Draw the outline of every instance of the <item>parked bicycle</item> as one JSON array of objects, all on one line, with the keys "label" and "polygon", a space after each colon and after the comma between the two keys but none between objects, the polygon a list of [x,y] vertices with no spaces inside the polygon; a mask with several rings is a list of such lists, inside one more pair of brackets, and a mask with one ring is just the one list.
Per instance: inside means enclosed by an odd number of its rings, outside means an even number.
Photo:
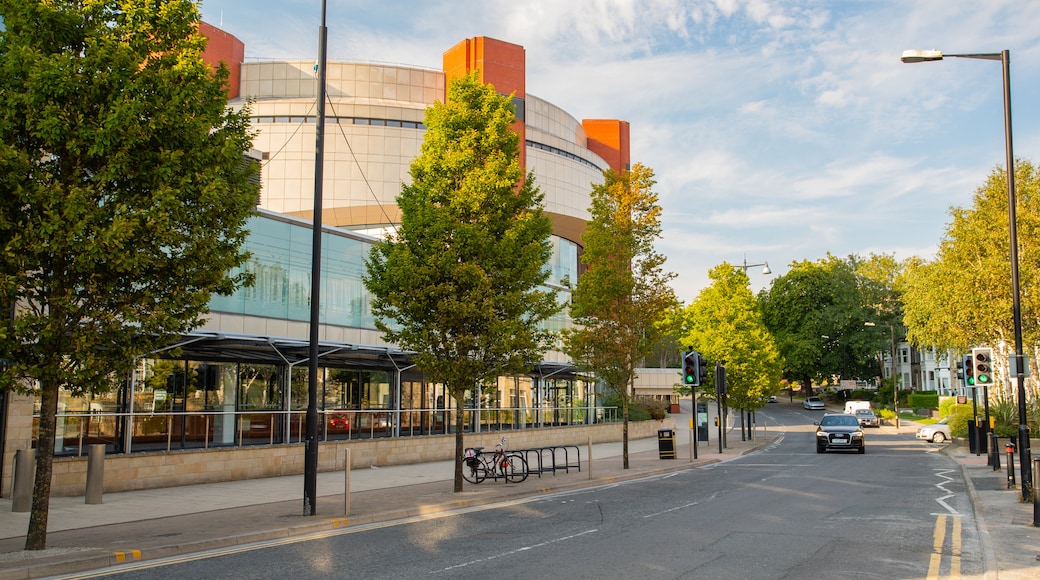
[{"label": "parked bicycle", "polygon": [[496,479],[504,479],[509,482],[516,483],[524,481],[528,476],[528,470],[526,461],[520,453],[508,453],[505,448],[507,440],[503,437],[497,445],[493,453],[483,453],[483,447],[466,448],[465,453],[462,477],[471,483],[478,484],[489,478]]}]

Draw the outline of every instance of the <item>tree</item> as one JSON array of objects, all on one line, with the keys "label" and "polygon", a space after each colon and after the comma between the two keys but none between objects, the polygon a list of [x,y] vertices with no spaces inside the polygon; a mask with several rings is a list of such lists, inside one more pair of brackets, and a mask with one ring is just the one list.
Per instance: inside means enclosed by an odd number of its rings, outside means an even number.
[{"label": "tree", "polygon": [[231,112],[227,107],[227,69],[213,70],[200,57],[206,39],[197,33],[199,18],[196,3],[188,0],[63,2],[36,0],[0,0],[0,233],[0,293],[12,311],[0,342],[0,355],[10,363],[1,378],[3,386],[40,396],[36,473],[26,550],[45,549],[59,388],[75,396],[102,390],[130,371],[133,356],[168,344],[172,337],[198,327],[213,292],[230,293],[249,279],[245,274],[228,274],[248,257],[240,249],[258,198],[257,167],[243,159],[251,144],[247,111]]},{"label": "tree", "polygon": [[374,246],[366,262],[365,285],[373,293],[372,308],[385,339],[416,352],[415,362],[435,382],[442,382],[457,406],[454,492],[462,492],[463,418],[467,392],[492,382],[498,375],[529,371],[551,344],[552,334],[538,326],[559,309],[554,292],[540,288],[549,275],[551,221],[542,211],[542,196],[529,173],[525,179],[519,164],[519,136],[510,127],[515,117],[509,96],[498,95],[492,86],[481,84],[474,74],[451,81],[447,102],[434,105],[426,113],[427,130],[420,155],[411,163],[412,184],[404,186],[397,200],[402,221],[394,234]]},{"label": "tree", "polygon": [[872,321],[873,314],[865,305],[861,285],[850,262],[830,256],[815,262],[803,261],[793,263],[788,273],[774,280],[769,289],[760,295],[764,323],[774,336],[785,364],[784,377],[802,382],[804,392],[810,395],[813,382],[824,382],[836,377],[860,378],[873,375],[876,367],[875,356],[884,344],[879,333],[869,331],[865,324]]},{"label": "tree", "polygon": [[[1006,172],[998,166],[976,191],[971,208],[951,208],[951,219],[934,260],[913,259],[898,281],[905,305],[905,322],[908,329],[907,337],[913,344],[965,352],[973,345],[989,344],[1003,351],[997,359],[1006,361],[1014,346]],[[1016,164],[1016,220],[1018,233],[1023,345],[1032,365],[1036,364],[1040,339],[1040,294],[1036,290],[1040,285],[1040,170],[1029,162],[1019,160]],[[1040,370],[1033,365],[1033,377]]]},{"label": "tree", "polygon": [[623,462],[625,470],[629,467],[628,444],[628,423],[632,384],[636,376],[635,370],[669,332],[667,325],[668,314],[676,304],[674,293],[667,283],[675,276],[662,270],[666,258],[654,250],[654,242],[660,235],[660,206],[652,189],[655,182],[652,170],[637,163],[631,170],[620,173],[610,170],[604,171],[604,183],[594,186],[591,195],[591,218],[582,237],[584,244],[583,263],[589,268],[579,279],[572,299],[571,314],[576,326],[563,331],[564,350],[579,367],[594,373],[607,389],[621,401],[623,422]]},{"label": "tree", "polygon": [[780,382],[781,374],[781,361],[772,336],[764,324],[758,304],[750,289],[750,281],[745,271],[723,262],[708,273],[712,281],[684,311],[687,331],[681,341],[701,353],[707,360],[724,362],[726,368],[727,398],[736,408],[753,411],[763,406],[764,398],[774,393]]},{"label": "tree", "polygon": [[[852,254],[848,260],[853,268],[860,287],[862,301],[869,315],[873,317],[865,322],[876,333],[872,338],[868,330],[867,340],[876,341],[887,344],[888,348],[878,350],[879,353],[896,348],[894,342],[904,336],[903,317],[903,305],[897,282],[904,266],[895,260],[894,255],[878,255],[872,254],[865,258]],[[877,360],[878,365],[875,370],[876,376],[883,376],[884,372],[880,367],[884,357],[880,355]],[[889,353],[894,358],[895,352]],[[892,380],[895,385],[895,376]]]}]

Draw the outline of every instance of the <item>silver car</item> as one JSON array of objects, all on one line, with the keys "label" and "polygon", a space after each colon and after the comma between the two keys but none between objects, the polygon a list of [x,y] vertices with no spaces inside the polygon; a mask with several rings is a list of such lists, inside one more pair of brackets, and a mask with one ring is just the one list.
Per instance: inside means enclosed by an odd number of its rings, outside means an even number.
[{"label": "silver car", "polygon": [[803,408],[810,410],[825,410],[825,404],[823,400],[819,397],[813,396],[809,396],[803,403]]},{"label": "silver car", "polygon": [[943,443],[952,440],[951,432],[948,423],[949,416],[933,424],[923,426],[916,432],[916,438],[936,443]]},{"label": "silver car", "polygon": [[859,409],[855,411],[855,415],[862,427],[872,427],[879,428],[879,417],[870,409]]}]

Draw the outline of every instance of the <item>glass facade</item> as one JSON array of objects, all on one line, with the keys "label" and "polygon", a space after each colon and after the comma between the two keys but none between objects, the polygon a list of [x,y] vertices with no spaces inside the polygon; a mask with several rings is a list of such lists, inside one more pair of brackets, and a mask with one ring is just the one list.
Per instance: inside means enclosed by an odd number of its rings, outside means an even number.
[{"label": "glass facade", "polygon": [[[139,358],[133,375],[106,393],[77,398],[61,393],[55,453],[82,454],[88,444],[105,444],[109,452],[150,451],[300,442],[304,439],[309,374],[305,364],[290,363],[272,351],[267,362],[226,354],[219,360],[194,360],[188,346],[182,360]],[[321,440],[438,434],[453,432],[457,409],[443,385],[428,382],[415,369],[398,374],[390,360],[383,361],[387,368],[356,367],[347,360],[319,368],[318,398]],[[311,235],[310,223],[264,212],[251,219],[245,249],[252,254],[244,268],[255,276],[255,284],[227,296],[213,296],[209,308],[214,312],[305,322],[309,320]],[[496,384],[483,387],[479,401],[474,392],[467,393],[463,419],[465,430],[490,430],[591,422],[596,390],[593,382],[569,375],[540,380],[532,376],[500,377]],[[363,284],[364,261],[374,240],[345,231],[328,230],[323,234],[322,315],[324,324],[375,330],[368,293]],[[549,284],[560,292],[561,305],[569,301],[570,289],[578,274],[578,245],[553,236]],[[545,324],[555,331],[569,324],[565,309]]]}]

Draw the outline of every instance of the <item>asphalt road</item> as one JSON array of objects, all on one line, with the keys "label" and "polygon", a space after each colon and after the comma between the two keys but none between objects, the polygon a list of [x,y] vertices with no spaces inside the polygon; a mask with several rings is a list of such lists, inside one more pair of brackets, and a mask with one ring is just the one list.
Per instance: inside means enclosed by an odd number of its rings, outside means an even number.
[{"label": "asphalt road", "polygon": [[982,575],[983,565],[977,529],[960,469],[934,446],[869,430],[866,454],[835,452],[816,454],[812,422],[823,414],[772,404],[759,414],[775,432],[782,425],[783,438],[758,452],[706,467],[643,479],[401,521],[348,528],[324,534],[192,555],[183,559],[146,562],[137,570],[110,578],[291,578],[298,580],[317,578],[707,578],[719,579],[828,578],[922,579]]}]

